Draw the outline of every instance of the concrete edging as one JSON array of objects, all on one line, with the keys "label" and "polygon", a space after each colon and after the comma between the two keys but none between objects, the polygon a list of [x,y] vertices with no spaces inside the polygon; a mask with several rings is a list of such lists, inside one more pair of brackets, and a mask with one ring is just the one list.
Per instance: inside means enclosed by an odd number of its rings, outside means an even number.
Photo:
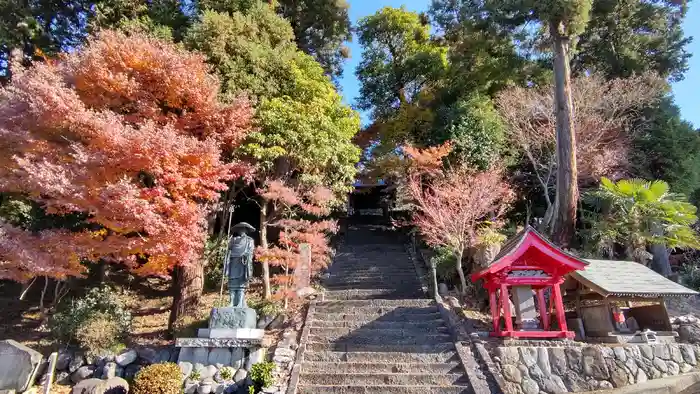
[{"label": "concrete edging", "polygon": [[296,394],[301,371],[302,365],[310,331],[309,319],[315,311],[317,300],[313,300],[309,303],[304,320],[304,325],[298,347],[296,352],[294,365],[292,369],[286,394]]}]

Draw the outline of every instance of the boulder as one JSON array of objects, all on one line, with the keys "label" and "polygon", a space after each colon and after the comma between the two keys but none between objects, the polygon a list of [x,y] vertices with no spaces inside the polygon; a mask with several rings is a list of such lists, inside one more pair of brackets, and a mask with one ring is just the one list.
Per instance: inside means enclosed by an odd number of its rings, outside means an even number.
[{"label": "boulder", "polygon": [[196,394],[198,386],[199,386],[198,382],[186,381],[184,384],[184,394]]},{"label": "boulder", "polygon": [[68,372],[73,373],[76,371],[85,364],[85,359],[82,353],[75,353],[72,357],[68,367]]},{"label": "boulder", "polygon": [[608,360],[608,367],[610,374],[610,378],[615,388],[623,387],[629,384],[629,381],[627,373],[627,369],[625,365],[622,361],[618,360]]},{"label": "boulder", "polygon": [[582,353],[583,357],[583,372],[587,375],[599,380],[606,380],[610,378],[608,367],[605,361],[601,347],[597,346],[590,346],[583,349]]},{"label": "boulder", "polygon": [[669,349],[669,346],[665,344],[656,344],[658,345],[654,345],[653,349],[655,358],[660,358],[664,360],[670,360],[671,358],[671,353]]},{"label": "boulder", "polygon": [[562,376],[567,372],[566,356],[563,348],[549,348],[549,363],[552,371],[556,374]]},{"label": "boulder", "polygon": [[501,363],[514,365],[519,362],[520,356],[517,348],[513,347],[509,347],[503,346],[505,347],[498,347],[496,350],[496,355],[501,359]]},{"label": "boulder", "polygon": [[576,373],[583,373],[582,358],[582,352],[581,348],[575,347],[568,347],[564,350],[566,357],[567,363],[570,369]]},{"label": "boulder", "polygon": [[71,381],[76,384],[86,379],[93,377],[95,369],[95,367],[91,365],[87,365],[79,368],[71,374]]},{"label": "boulder", "polygon": [[624,362],[628,361],[627,360],[627,354],[625,351],[624,347],[614,347],[613,350],[615,357],[616,358],[621,361]]},{"label": "boulder", "polygon": [[505,364],[502,369],[502,373],[505,379],[512,382],[517,383],[521,383],[522,379],[522,375],[518,368],[512,365],[511,365]]},{"label": "boulder", "polygon": [[183,379],[189,377],[193,370],[193,364],[189,362],[183,361],[182,361],[178,363],[178,365],[183,375]]},{"label": "boulder", "polygon": [[536,364],[537,364],[537,356],[538,356],[536,348],[528,347],[520,347],[519,349],[521,361],[525,364],[528,368]]},{"label": "boulder", "polygon": [[521,385],[522,391],[523,389],[524,394],[539,394],[539,387],[537,383],[533,380],[528,378],[524,378],[522,381]]},{"label": "boulder", "polygon": [[161,348],[158,352],[157,361],[158,359],[157,363],[164,363],[172,361],[172,353],[173,353],[169,347]]},{"label": "boulder", "polygon": [[680,352],[685,362],[693,366],[697,364],[697,361],[694,350],[693,350],[692,346],[685,344],[681,344],[679,348],[680,348]]},{"label": "boulder", "polygon": [[647,359],[652,360],[654,357],[654,352],[651,346],[649,345],[639,345],[639,349],[641,353],[642,356]]},{"label": "boulder", "polygon": [[680,350],[679,346],[675,344],[670,344],[668,346],[670,353],[670,357],[672,361],[676,363],[680,363],[684,362],[684,359]]},{"label": "boulder", "polygon": [[248,376],[248,372],[244,369],[241,368],[236,371],[233,380],[236,384],[240,386],[245,385]]},{"label": "boulder", "polygon": [[691,365],[684,363],[682,365],[681,363],[679,367],[680,369],[680,373],[687,373],[693,370],[693,368]]},{"label": "boulder", "polygon": [[537,350],[538,355],[537,358],[537,363],[540,368],[546,375],[550,375],[552,371],[549,360],[548,349],[544,347],[538,347]]},{"label": "boulder", "polygon": [[556,394],[566,392],[568,391],[564,383],[560,377],[556,375],[550,375],[548,378],[544,379],[543,383],[544,384],[540,385],[541,390],[549,394]]},{"label": "boulder", "polygon": [[652,362],[655,367],[662,373],[668,373],[669,370],[667,362],[659,358],[655,358]]},{"label": "boulder", "polygon": [[73,387],[71,394],[127,394],[129,390],[129,386],[127,381],[119,377],[116,377],[105,380],[93,378],[84,380]]},{"label": "boulder", "polygon": [[21,392],[27,390],[36,378],[40,366],[43,358],[40,353],[13,340],[4,340],[0,342],[0,390],[14,390]]},{"label": "boulder", "polygon": [[116,362],[107,362],[102,369],[102,373],[101,375],[102,379],[109,379],[117,376],[117,368],[118,366]]},{"label": "boulder", "polygon": [[693,325],[681,325],[678,331],[679,335],[679,339],[683,342],[691,343],[695,344],[696,343],[700,343],[700,327]]},{"label": "boulder", "polygon": [[56,363],[56,370],[58,371],[62,371],[67,370],[70,363],[72,359],[73,355],[72,353],[68,351],[62,350],[63,351],[59,351]]},{"label": "boulder", "polygon": [[72,375],[67,371],[56,372],[54,379],[55,383],[59,384],[60,385],[70,385],[71,383],[70,376]]},{"label": "boulder", "polygon": [[206,365],[200,372],[200,379],[203,381],[208,379],[213,381],[214,376],[215,376],[218,371],[218,369],[213,365]]},{"label": "boulder", "polygon": [[118,365],[124,367],[135,362],[138,357],[137,351],[133,349],[126,349],[116,356],[115,360]]},{"label": "boulder", "polygon": [[206,384],[202,383],[198,386],[197,390],[197,394],[210,394],[213,392],[213,388],[211,384]]},{"label": "boulder", "polygon": [[667,363],[668,367],[668,373],[673,376],[678,375],[680,372],[680,367],[677,363],[672,361],[668,361]]},{"label": "boulder", "polygon": [[645,372],[640,368],[637,372],[635,378],[636,385],[637,384],[643,383],[648,381],[648,378]]},{"label": "boulder", "polygon": [[[147,364],[154,364],[160,362],[159,353],[158,351],[150,347],[142,347],[137,350],[138,357],[142,360]],[[169,355],[168,358],[169,360]]]},{"label": "boulder", "polygon": [[124,378],[127,379],[133,379],[136,375],[142,368],[143,366],[136,364],[130,364],[124,368]]}]

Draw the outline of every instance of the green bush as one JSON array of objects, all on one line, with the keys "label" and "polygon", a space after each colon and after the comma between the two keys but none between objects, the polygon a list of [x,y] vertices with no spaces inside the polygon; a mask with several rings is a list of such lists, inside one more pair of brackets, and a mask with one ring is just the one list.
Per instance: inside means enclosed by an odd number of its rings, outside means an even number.
[{"label": "green bush", "polygon": [[153,364],[145,367],[139,371],[135,378],[130,392],[133,394],[180,394],[183,392],[182,387],[182,374],[180,369],[176,363],[162,363],[160,364]]},{"label": "green bush", "polygon": [[694,263],[689,263],[682,266],[680,274],[681,282],[686,286],[692,289],[696,290],[700,290],[700,268]]},{"label": "green bush", "polygon": [[261,363],[254,364],[249,372],[249,375],[253,383],[253,387],[255,392],[259,392],[264,388],[272,386],[274,382],[273,374],[272,373],[275,367],[274,362],[263,362]]},{"label": "green bush", "polygon": [[82,325],[77,328],[76,335],[76,339],[81,348],[85,350],[91,355],[96,355],[108,352],[115,354],[119,352],[119,347],[123,346],[120,340],[123,336],[119,326],[115,320],[107,313],[99,312],[89,317]]},{"label": "green bush", "polygon": [[[79,343],[78,332],[86,333],[85,325],[98,325],[105,320],[110,320],[115,326],[113,330],[106,326],[102,328],[111,330],[116,334],[114,339],[117,343],[127,335],[131,328],[132,317],[123,299],[123,295],[107,286],[91,289],[82,297],[74,299],[60,307],[58,311],[50,318],[49,325],[52,335],[61,340],[68,342]],[[81,335],[85,341],[85,336]]]},{"label": "green bush", "polygon": [[212,291],[219,291],[220,289],[222,278],[222,268],[226,253],[227,243],[227,238],[225,237],[210,238],[206,243],[203,258],[205,263],[204,270],[204,284],[206,289]]}]

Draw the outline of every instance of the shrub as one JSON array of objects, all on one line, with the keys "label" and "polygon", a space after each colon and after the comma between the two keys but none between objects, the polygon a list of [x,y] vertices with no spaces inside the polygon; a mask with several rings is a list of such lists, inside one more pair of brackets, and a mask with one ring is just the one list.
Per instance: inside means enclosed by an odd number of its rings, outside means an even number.
[{"label": "shrub", "polygon": [[274,383],[274,379],[272,373],[275,367],[274,362],[264,362],[260,363],[254,364],[249,372],[250,377],[252,381],[255,392],[260,392],[263,388],[272,386]]},{"label": "shrub", "polygon": [[694,263],[689,263],[682,266],[680,274],[681,282],[686,286],[692,289],[696,290],[700,290],[700,268]]},{"label": "shrub", "polygon": [[227,250],[227,237],[219,237],[207,240],[204,251],[203,259],[205,263],[204,270],[204,275],[205,289],[212,291],[219,291],[220,289],[222,278],[222,269]]},{"label": "shrub", "polygon": [[[58,312],[53,315],[49,323],[52,334],[59,339],[68,342],[78,342],[78,331],[83,332],[82,337],[86,339],[87,331],[86,324],[99,326],[101,320],[111,320],[116,326],[114,339],[118,341],[127,335],[131,328],[132,317],[121,294],[107,286],[91,289],[81,298],[73,299],[68,303],[61,306]],[[105,325],[102,329],[109,329]]]},{"label": "shrub", "polygon": [[235,369],[231,367],[226,366],[222,368],[219,371],[221,378],[225,381],[229,381],[233,379],[236,371]]},{"label": "shrub", "polygon": [[176,363],[163,363],[161,364],[153,364],[145,367],[139,371],[135,378],[130,392],[133,394],[182,394],[182,374],[180,369]]},{"label": "shrub", "polygon": [[121,344],[120,340],[123,333],[120,332],[120,328],[116,321],[108,314],[103,312],[99,312],[91,316],[81,325],[76,329],[76,339],[81,348],[85,350],[90,354],[95,355],[108,351],[114,353],[118,353],[118,348]]}]

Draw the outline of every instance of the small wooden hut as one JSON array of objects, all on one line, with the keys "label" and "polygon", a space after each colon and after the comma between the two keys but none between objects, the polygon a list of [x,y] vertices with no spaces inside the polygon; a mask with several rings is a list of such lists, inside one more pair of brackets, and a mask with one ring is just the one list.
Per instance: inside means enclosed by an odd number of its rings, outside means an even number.
[{"label": "small wooden hut", "polygon": [[646,330],[654,331],[660,340],[674,340],[664,298],[697,295],[698,293],[666,278],[643,265],[633,261],[586,260],[588,264],[584,270],[573,271],[563,286],[566,294],[564,300],[575,302],[576,308],[575,315],[571,313],[570,318],[580,319],[583,326],[585,337],[605,341],[617,342],[640,341],[640,333]]}]

